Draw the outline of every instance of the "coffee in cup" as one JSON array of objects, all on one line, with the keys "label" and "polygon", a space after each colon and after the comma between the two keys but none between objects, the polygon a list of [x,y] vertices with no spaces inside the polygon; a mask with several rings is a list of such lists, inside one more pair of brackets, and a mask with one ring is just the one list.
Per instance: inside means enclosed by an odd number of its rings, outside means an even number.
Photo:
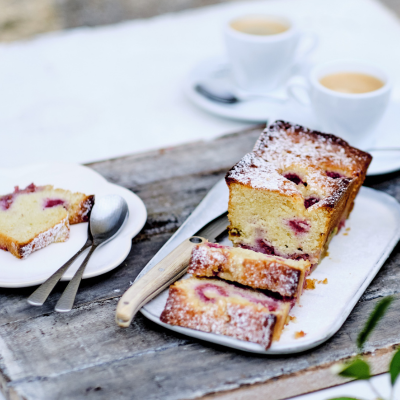
[{"label": "coffee in cup", "polygon": [[233,78],[238,88],[252,94],[264,94],[280,85],[288,76],[293,65],[310,52],[316,43],[316,36],[311,37],[312,41],[308,49],[299,52],[299,45],[304,36],[293,21],[285,17],[259,14],[239,17],[228,22],[225,27],[225,42]]},{"label": "coffee in cup", "polygon": [[371,92],[379,89],[383,87],[385,83],[377,77],[368,74],[353,72],[339,72],[324,76],[319,80],[320,84],[329,89],[337,92],[353,94],[358,94]]},{"label": "coffee in cup", "polygon": [[381,68],[370,63],[357,60],[337,60],[315,66],[311,71],[307,82],[294,82],[288,84],[288,91],[295,99],[304,104],[304,96],[299,97],[301,90],[308,98],[308,103],[312,107],[319,124],[318,129],[341,137],[352,145],[366,150],[374,145],[376,138],[373,132],[382,118],[389,102],[392,85],[390,78]]},{"label": "coffee in cup", "polygon": [[253,17],[249,16],[234,20],[229,24],[232,28],[240,32],[252,35],[266,36],[279,34],[287,31],[290,27],[288,23],[284,23],[280,21],[274,20],[270,18],[261,16],[255,16]]}]

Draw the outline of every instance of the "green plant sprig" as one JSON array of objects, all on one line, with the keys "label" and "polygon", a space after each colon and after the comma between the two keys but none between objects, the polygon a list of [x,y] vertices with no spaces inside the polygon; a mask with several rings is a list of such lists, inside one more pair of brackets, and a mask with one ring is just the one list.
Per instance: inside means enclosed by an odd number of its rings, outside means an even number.
[{"label": "green plant sprig", "polygon": [[[372,384],[370,380],[372,378],[370,364],[358,354],[357,356],[347,363],[337,364],[333,367],[333,372],[337,373],[340,376],[347,378],[352,378],[356,380],[362,380],[366,381],[374,392],[378,399],[383,399]],[[375,307],[357,338],[357,345],[359,353],[361,352],[368,338],[386,313],[389,307],[394,300],[393,296],[388,296],[379,301]],[[400,374],[400,347],[394,355],[391,361],[389,368],[390,377],[392,389],[391,398],[393,398],[393,388]],[[329,400],[361,400],[351,397],[336,397]]]}]

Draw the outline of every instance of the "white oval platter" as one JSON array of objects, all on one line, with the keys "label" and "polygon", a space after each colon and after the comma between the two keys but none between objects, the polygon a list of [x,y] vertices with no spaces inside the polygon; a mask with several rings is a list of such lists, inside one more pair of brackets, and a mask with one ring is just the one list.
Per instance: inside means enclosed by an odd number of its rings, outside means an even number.
[{"label": "white oval platter", "polygon": [[[315,290],[306,290],[301,299],[300,305],[295,305],[290,314],[296,318],[296,323],[290,322],[285,329],[279,341],[274,342],[267,351],[259,345],[225,336],[165,324],[160,321],[159,317],[166,303],[168,292],[164,291],[140,310],[147,318],[164,327],[192,337],[249,352],[264,354],[287,354],[301,352],[317,346],[332,337],[340,328],[399,240],[400,236],[400,205],[394,198],[382,192],[362,187],[356,199],[355,206],[344,228],[333,239],[329,248],[329,253],[310,277],[321,281],[327,278],[328,284],[317,284]],[[183,225],[156,255],[144,269],[141,274],[152,268],[155,264],[185,239],[193,234],[205,224],[226,210],[228,191],[224,181],[220,181],[209,193]],[[304,337],[295,340],[295,332],[305,332]]]}]

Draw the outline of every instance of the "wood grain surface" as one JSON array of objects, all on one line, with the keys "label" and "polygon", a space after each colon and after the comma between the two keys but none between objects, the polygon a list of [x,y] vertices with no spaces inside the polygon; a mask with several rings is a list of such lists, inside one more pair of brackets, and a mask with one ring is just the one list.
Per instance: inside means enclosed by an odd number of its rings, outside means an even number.
[{"label": "wood grain surface", "polygon": [[[133,241],[132,249],[127,259],[116,269],[102,276],[83,281],[73,311],[66,314],[54,313],[53,308],[66,284],[61,282],[44,307],[32,307],[27,304],[26,299],[33,289],[0,289],[0,386],[7,399],[49,400],[60,399],[190,399],[199,397],[229,399],[280,399],[344,382],[332,374],[329,367],[336,362],[347,358],[356,353],[355,338],[380,297],[393,294],[396,301],[365,346],[376,373],[387,371],[389,357],[400,342],[400,247],[397,246],[344,325],[332,339],[315,349],[292,356],[268,356],[252,355],[185,337],[161,327],[138,315],[128,329],[119,328],[114,322],[116,303],[140,271],[192,211],[210,189],[236,161],[251,149],[262,128],[258,127],[243,132],[226,136],[214,141],[196,143],[89,165],[110,181],[132,190],[142,198],[148,210],[148,220],[142,231]],[[367,185],[386,192],[400,200],[400,174],[393,174],[367,181]]]}]

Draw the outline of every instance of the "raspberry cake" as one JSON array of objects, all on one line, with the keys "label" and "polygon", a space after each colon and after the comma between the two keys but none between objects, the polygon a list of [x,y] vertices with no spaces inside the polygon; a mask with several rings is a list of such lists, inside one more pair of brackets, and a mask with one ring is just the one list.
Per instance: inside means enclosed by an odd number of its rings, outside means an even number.
[{"label": "raspberry cake", "polygon": [[305,279],[310,269],[310,262],[303,260],[290,260],[275,256],[266,255],[249,250],[240,248],[234,248],[211,243],[205,243],[196,246],[193,250],[188,270],[189,273],[197,277],[218,277],[225,280],[237,282],[243,285],[251,287],[255,289],[264,289],[279,293],[282,296],[291,298],[295,297],[299,299],[303,289]]},{"label": "raspberry cake", "polygon": [[366,172],[372,158],[369,154],[350,146],[347,142],[333,135],[326,134],[281,121],[277,121],[262,133],[252,152],[246,155],[226,174],[226,181],[230,192],[228,209],[230,222],[229,231],[230,239],[236,246],[267,254],[297,260],[301,259],[309,260],[314,268],[325,254],[330,240],[344,224],[353,206],[355,198],[365,178]]},{"label": "raspberry cake", "polygon": [[17,257],[24,259],[34,251],[38,250],[52,243],[66,241],[69,237],[69,225],[88,221],[89,213],[94,203],[94,195],[88,196],[81,193],[73,193],[67,190],[55,189],[51,185],[43,186],[36,186],[32,184],[21,191],[17,186],[14,192],[0,197],[0,249],[7,250]]},{"label": "raspberry cake", "polygon": [[177,282],[170,286],[168,299],[165,308],[160,317],[161,322],[202,331],[231,336],[241,340],[257,343],[266,348],[270,347],[272,340],[278,340],[285,324],[291,307],[290,303],[270,297],[250,289],[243,289],[231,284],[215,279],[207,279],[189,278]]}]

